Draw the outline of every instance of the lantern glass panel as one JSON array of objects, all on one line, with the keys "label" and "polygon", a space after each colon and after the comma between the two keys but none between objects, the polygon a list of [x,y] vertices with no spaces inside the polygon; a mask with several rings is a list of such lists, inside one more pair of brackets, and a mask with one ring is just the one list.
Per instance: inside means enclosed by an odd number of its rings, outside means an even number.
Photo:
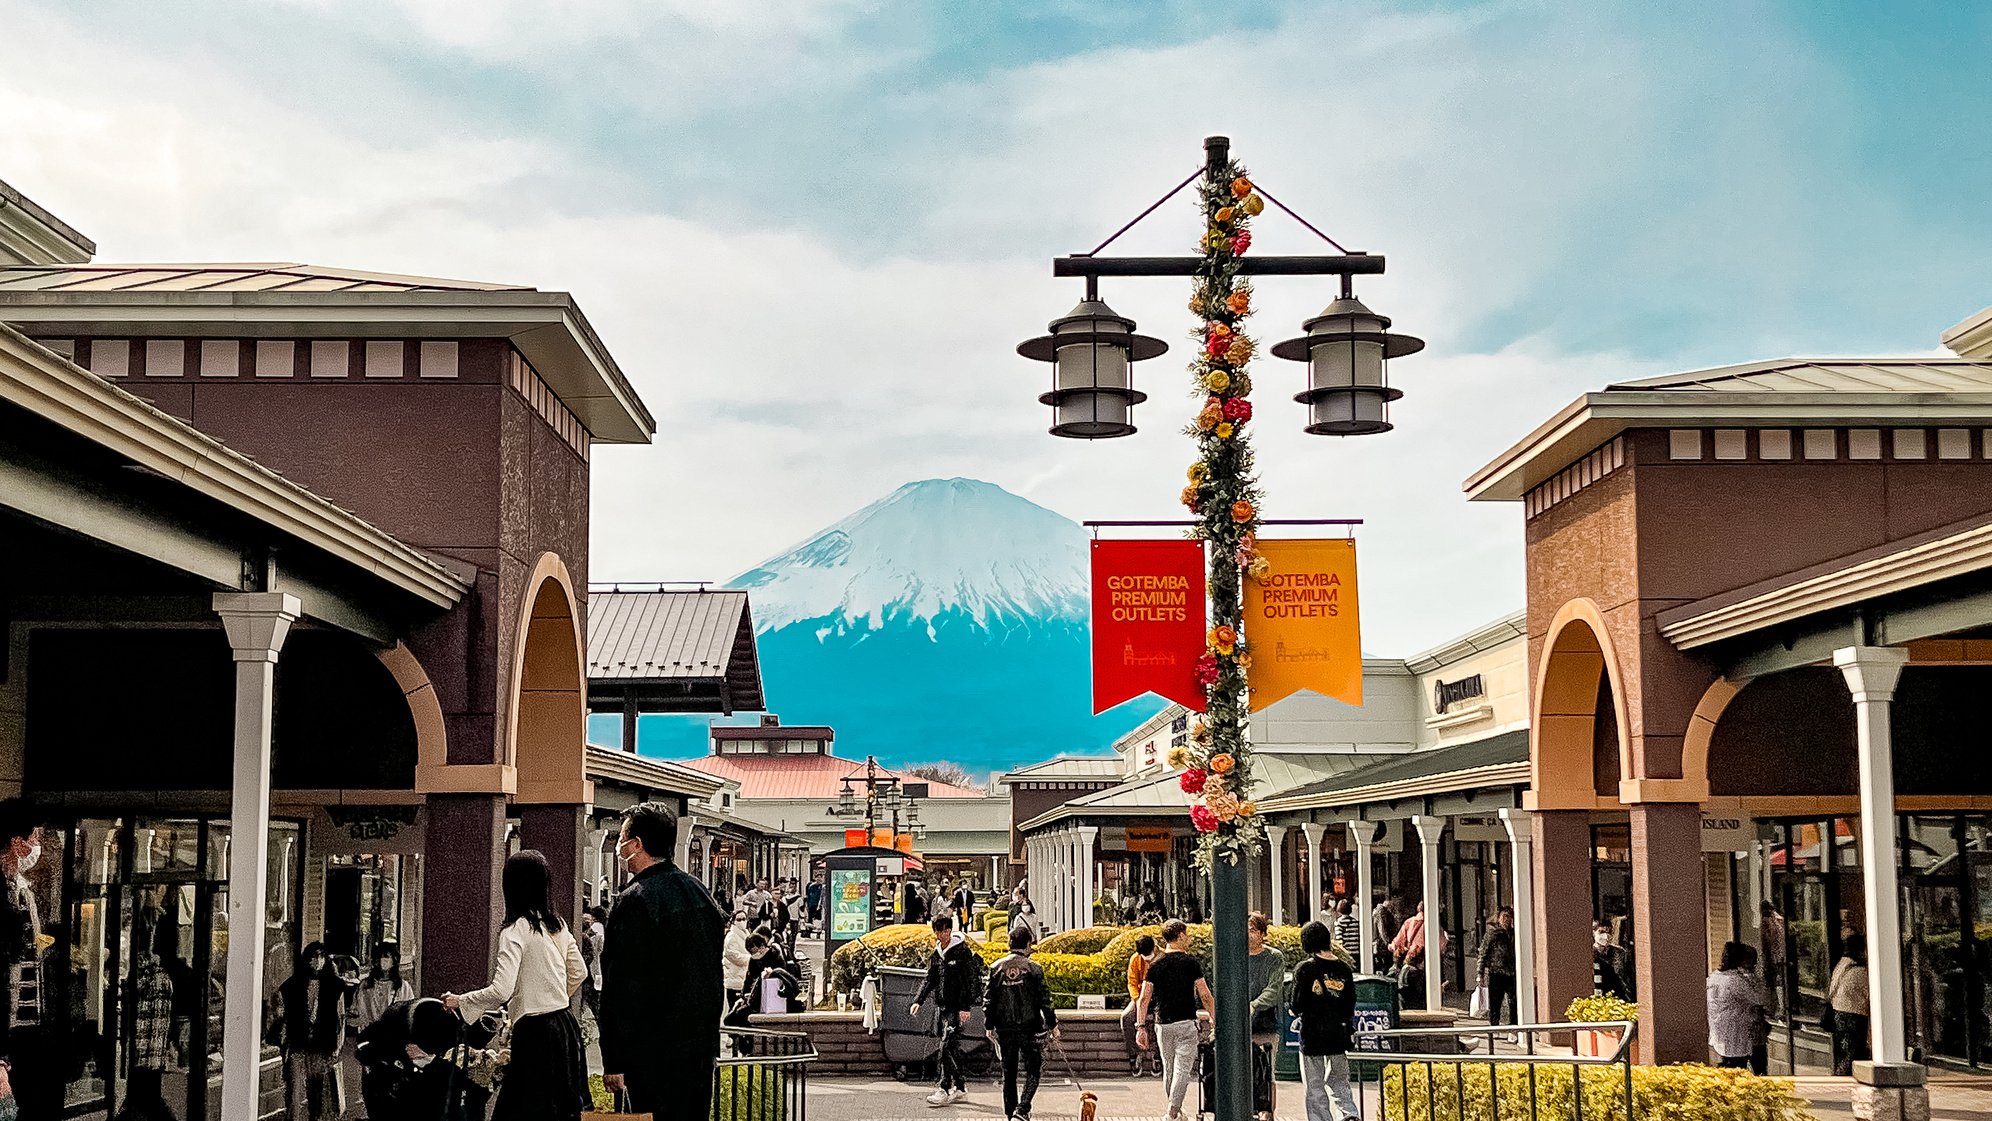
[{"label": "lantern glass panel", "polygon": [[1129,358],[1125,347],[1108,343],[1087,342],[1061,347],[1057,350],[1057,389],[1080,389],[1096,387],[1126,388],[1129,383]]},{"label": "lantern glass panel", "polygon": [[1130,406],[1127,398],[1117,394],[1076,392],[1061,401],[1054,409],[1055,423],[1059,429],[1080,436],[1118,435],[1129,427]]},{"label": "lantern glass panel", "polygon": [[1387,405],[1382,395],[1356,389],[1327,395],[1312,403],[1310,410],[1310,424],[1318,426],[1329,426],[1335,429],[1359,428],[1370,429],[1386,421]]}]

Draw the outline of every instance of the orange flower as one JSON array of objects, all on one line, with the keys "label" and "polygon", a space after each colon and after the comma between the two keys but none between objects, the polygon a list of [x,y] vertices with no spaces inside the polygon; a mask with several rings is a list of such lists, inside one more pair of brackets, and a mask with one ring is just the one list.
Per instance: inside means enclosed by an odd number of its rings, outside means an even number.
[{"label": "orange flower", "polygon": [[1187,507],[1194,508],[1198,503],[1198,488],[1194,483],[1185,487],[1179,500]]},{"label": "orange flower", "polygon": [[1254,187],[1248,178],[1241,176],[1233,180],[1231,187],[1231,191],[1234,197],[1242,199],[1251,194]]},{"label": "orange flower", "polygon": [[1215,213],[1214,220],[1219,223],[1229,223],[1234,216],[1234,211],[1232,207],[1228,206],[1218,209]]},{"label": "orange flower", "polygon": [[1235,767],[1235,761],[1230,754],[1220,754],[1212,757],[1209,762],[1209,769],[1219,775],[1227,774]]},{"label": "orange flower", "polygon": [[1249,501],[1239,500],[1232,505],[1231,512],[1234,522],[1242,524],[1251,521],[1255,514],[1255,508]]},{"label": "orange flower", "polygon": [[1236,291],[1227,297],[1226,304],[1231,312],[1241,316],[1250,313],[1250,293],[1245,291]]},{"label": "orange flower", "polygon": [[1219,625],[1211,629],[1207,637],[1210,645],[1224,653],[1229,653],[1235,646],[1237,638],[1235,629],[1228,625]]}]

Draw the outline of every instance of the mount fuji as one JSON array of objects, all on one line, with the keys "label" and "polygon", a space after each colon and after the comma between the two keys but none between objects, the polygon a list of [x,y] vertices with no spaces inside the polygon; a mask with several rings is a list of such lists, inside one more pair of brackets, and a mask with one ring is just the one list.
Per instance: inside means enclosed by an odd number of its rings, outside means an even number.
[{"label": "mount fuji", "polygon": [[[956,478],[911,482],[727,582],[749,592],[769,706],[787,722],[832,725],[839,755],[874,755],[893,767],[946,759],[978,775],[1066,753],[1098,753],[1162,706],[1154,697],[1131,701],[1097,717],[1091,714],[1088,611],[1089,571],[1086,533],[1078,524],[987,482]],[[688,743],[662,742],[644,722],[644,752],[680,757],[705,753],[701,723]]]}]

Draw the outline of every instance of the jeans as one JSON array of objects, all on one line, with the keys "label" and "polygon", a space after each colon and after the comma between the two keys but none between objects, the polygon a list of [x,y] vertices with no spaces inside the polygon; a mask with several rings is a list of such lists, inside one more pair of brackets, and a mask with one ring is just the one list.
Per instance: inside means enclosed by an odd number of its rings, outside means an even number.
[{"label": "jeans", "polygon": [[939,1088],[945,1090],[952,1088],[966,1091],[961,1056],[961,1045],[963,1026],[960,1012],[945,1012],[941,1013],[941,1042],[938,1065],[939,1071]]},{"label": "jeans", "polygon": [[1159,1023],[1154,1032],[1161,1060],[1165,1087],[1168,1092],[1169,1114],[1172,1118],[1181,1114],[1184,1101],[1194,1079],[1201,1032],[1199,1022],[1194,1017],[1178,1021]]},{"label": "jeans", "polygon": [[1330,1055],[1303,1055],[1299,1056],[1301,1077],[1304,1085],[1307,1121],[1356,1121],[1358,1114],[1351,1085],[1349,1060],[1346,1054]]},{"label": "jeans", "polygon": [[1515,1024],[1519,1023],[1515,975],[1511,973],[1489,972],[1485,978],[1488,995],[1487,1015],[1490,1026],[1503,1024],[1502,1011],[1505,1004],[1507,1012],[1506,1023]]},{"label": "jeans", "polygon": [[[1006,1118],[1022,1117],[1028,1121],[1034,1097],[1040,1082],[1043,1060],[1043,1046],[1038,1035],[1001,1033],[999,1039],[1004,1079],[1004,1106]],[[1020,1070],[1023,1077],[1021,1089],[1019,1085]]]}]

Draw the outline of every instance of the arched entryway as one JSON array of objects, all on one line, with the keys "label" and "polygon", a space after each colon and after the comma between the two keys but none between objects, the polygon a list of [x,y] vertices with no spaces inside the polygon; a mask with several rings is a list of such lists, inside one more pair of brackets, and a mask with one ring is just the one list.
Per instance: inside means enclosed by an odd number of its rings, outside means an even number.
[{"label": "arched entryway", "polygon": [[1618,660],[1600,612],[1589,599],[1578,599],[1566,604],[1553,619],[1538,666],[1532,727],[1532,789],[1536,809],[1589,809],[1618,802],[1618,780],[1630,776],[1630,754]]},{"label": "arched entryway", "polygon": [[542,554],[526,584],[515,644],[513,686],[507,742],[509,760],[516,769],[517,785],[515,799],[523,845],[544,852],[552,869],[556,904],[570,918],[578,911],[586,810],[593,797],[585,772],[585,666],[580,600],[564,562],[555,553]]}]

